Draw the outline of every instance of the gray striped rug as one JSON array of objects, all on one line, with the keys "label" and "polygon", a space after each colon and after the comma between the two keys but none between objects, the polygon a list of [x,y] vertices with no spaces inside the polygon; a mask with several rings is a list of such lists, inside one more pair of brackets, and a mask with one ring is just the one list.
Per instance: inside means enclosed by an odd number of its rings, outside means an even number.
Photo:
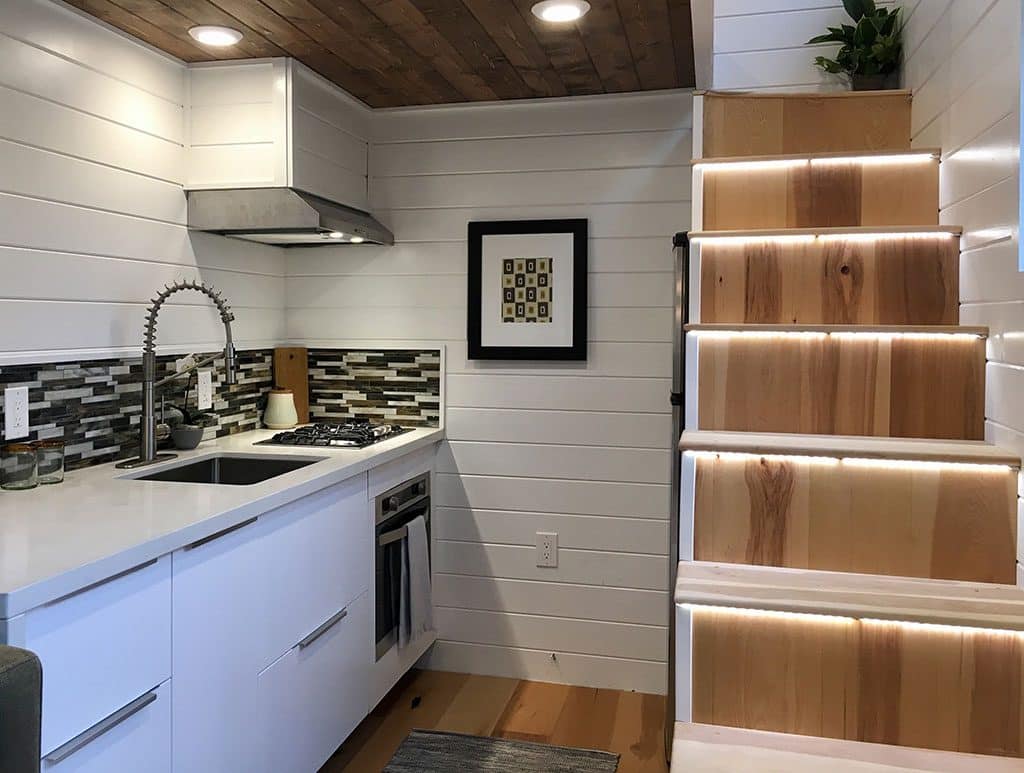
[{"label": "gray striped rug", "polygon": [[618,754],[443,732],[414,730],[405,739],[383,773],[444,773],[448,771],[459,773],[615,773],[618,767]]}]

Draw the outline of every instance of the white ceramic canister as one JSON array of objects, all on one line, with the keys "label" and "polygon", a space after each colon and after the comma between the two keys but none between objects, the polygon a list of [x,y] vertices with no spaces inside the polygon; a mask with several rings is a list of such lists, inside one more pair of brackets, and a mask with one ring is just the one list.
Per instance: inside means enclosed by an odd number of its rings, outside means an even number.
[{"label": "white ceramic canister", "polygon": [[264,423],[267,428],[281,430],[294,428],[298,422],[298,418],[292,390],[279,388],[275,388],[268,393],[267,405],[264,415]]}]

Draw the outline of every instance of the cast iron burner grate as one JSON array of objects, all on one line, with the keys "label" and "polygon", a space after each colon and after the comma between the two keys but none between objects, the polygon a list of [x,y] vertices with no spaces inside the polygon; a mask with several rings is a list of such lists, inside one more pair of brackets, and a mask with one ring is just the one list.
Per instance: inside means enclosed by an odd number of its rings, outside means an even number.
[{"label": "cast iron burner grate", "polygon": [[344,423],[319,423],[299,427],[294,430],[275,434],[271,439],[258,442],[254,445],[271,445],[332,448],[362,448],[410,431],[412,427],[404,427],[398,424],[376,424],[366,420],[351,420]]}]

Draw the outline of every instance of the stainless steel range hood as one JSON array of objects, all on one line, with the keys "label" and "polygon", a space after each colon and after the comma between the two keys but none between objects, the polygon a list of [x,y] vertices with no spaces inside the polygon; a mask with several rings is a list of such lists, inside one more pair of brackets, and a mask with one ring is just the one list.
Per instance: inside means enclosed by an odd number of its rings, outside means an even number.
[{"label": "stainless steel range hood", "polygon": [[387,245],[394,244],[394,234],[368,213],[291,188],[271,188],[192,190],[188,192],[188,225],[190,229],[211,232],[242,239],[281,246],[311,246],[361,243]]}]

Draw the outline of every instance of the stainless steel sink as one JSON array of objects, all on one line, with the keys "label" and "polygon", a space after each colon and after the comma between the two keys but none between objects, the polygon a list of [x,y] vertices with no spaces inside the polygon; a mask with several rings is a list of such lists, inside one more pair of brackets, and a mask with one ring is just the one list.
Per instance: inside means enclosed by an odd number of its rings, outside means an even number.
[{"label": "stainless steel sink", "polygon": [[252,485],[310,465],[322,460],[322,457],[311,457],[275,458],[220,454],[203,458],[193,462],[159,470],[142,475],[130,477],[135,480],[232,485]]}]

